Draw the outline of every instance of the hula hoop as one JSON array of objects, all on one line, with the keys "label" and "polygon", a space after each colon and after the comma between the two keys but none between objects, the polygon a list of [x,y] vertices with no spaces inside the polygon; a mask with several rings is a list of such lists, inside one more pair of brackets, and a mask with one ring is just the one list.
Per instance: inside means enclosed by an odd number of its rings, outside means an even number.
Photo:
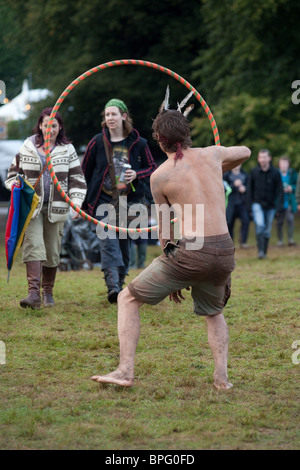
[{"label": "hula hoop", "polygon": [[[45,148],[46,160],[51,177],[56,188],[62,197],[82,218],[97,225],[99,224],[103,227],[109,230],[114,230],[117,232],[124,232],[133,233],[157,231],[159,225],[143,228],[135,228],[119,227],[107,224],[97,220],[87,214],[71,201],[69,197],[64,191],[58,181],[51,162],[50,147],[50,135],[52,124],[56,114],[67,95],[81,82],[90,76],[104,69],[117,66],[126,65],[136,65],[149,67],[167,74],[171,76],[182,84],[191,91],[194,90],[194,95],[200,103],[204,110],[210,122],[215,140],[215,145],[220,145],[220,141],[218,129],[212,113],[208,105],[200,94],[191,84],[178,74],[167,68],[152,62],[134,59],[123,59],[104,63],[92,68],[79,76],[64,90],[56,102],[51,113],[45,135]],[[176,220],[175,218],[172,222]]]}]

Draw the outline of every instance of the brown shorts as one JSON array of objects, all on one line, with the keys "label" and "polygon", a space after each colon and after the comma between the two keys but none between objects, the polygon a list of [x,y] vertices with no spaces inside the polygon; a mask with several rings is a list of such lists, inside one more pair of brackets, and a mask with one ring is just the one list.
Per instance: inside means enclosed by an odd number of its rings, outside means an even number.
[{"label": "brown shorts", "polygon": [[231,293],[230,283],[231,279],[230,274],[235,269],[234,248],[231,236],[227,233],[222,235],[205,237],[202,248],[197,250],[189,250],[185,248],[189,242],[183,238],[176,243],[168,242],[165,246],[162,255],[157,258],[128,285],[128,289],[134,298],[143,303],[155,305],[172,293],[190,286],[194,305],[194,312],[198,315],[213,315],[221,313],[229,298]]}]

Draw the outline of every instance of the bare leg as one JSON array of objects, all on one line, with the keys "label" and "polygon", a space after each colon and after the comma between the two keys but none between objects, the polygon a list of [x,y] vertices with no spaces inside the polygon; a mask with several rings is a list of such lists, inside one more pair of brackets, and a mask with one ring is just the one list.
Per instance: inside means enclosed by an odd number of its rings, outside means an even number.
[{"label": "bare leg", "polygon": [[138,344],[140,329],[140,323],[139,308],[142,304],[135,299],[129,292],[128,288],[126,288],[118,294],[118,331],[120,347],[120,359],[118,368],[113,372],[104,376],[98,375],[92,377],[92,380],[101,383],[111,383],[126,387],[130,387],[133,385],[134,377],[134,362],[137,344]]},{"label": "bare leg", "polygon": [[214,384],[217,389],[221,389],[226,390],[232,387],[232,383],[228,382],[227,371],[228,346],[229,340],[228,329],[226,321],[222,313],[211,317],[206,317],[208,336],[208,342],[213,354],[215,364],[214,379]]}]

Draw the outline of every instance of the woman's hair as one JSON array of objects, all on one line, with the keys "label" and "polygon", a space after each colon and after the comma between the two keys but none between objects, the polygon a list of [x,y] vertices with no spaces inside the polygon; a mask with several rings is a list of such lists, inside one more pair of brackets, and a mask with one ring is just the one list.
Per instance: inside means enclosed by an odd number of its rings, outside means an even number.
[{"label": "woman's hair", "polygon": [[[45,108],[41,113],[39,117],[38,121],[36,125],[32,131],[32,134],[36,134],[36,143],[37,147],[41,147],[44,143],[44,137],[42,132],[40,128],[40,126],[42,123],[45,116],[50,116],[53,108]],[[58,145],[62,145],[71,143],[71,141],[66,137],[62,119],[60,114],[58,111],[55,116],[55,119],[58,121],[60,128],[58,135],[56,139],[56,144]]]},{"label": "woman's hair", "polygon": [[285,156],[281,156],[279,159],[279,161],[283,161],[281,160],[285,161],[289,161],[287,162],[290,163],[290,158],[289,157],[284,155]]},{"label": "woman's hair", "polygon": [[159,142],[165,152],[173,153],[176,152],[175,160],[182,158],[183,155],[181,150],[190,147],[192,143],[190,132],[189,122],[185,116],[176,110],[166,110],[159,114],[158,114],[152,125],[153,133],[153,138]]},{"label": "woman's hair", "polygon": [[[132,119],[130,116],[128,109],[127,110],[126,112],[122,109],[116,104],[114,104],[119,110],[121,115],[125,114],[126,113],[126,117],[124,121],[123,119],[123,133],[126,138],[132,131],[133,129],[133,124]],[[102,113],[102,117],[103,119],[101,123],[102,128],[108,127],[106,126],[105,115],[105,108]],[[118,101],[117,99],[116,102]]]}]

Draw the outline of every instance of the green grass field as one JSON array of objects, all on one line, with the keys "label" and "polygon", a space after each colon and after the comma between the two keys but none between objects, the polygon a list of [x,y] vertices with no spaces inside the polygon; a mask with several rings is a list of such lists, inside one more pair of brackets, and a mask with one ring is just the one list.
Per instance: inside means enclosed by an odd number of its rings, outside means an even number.
[{"label": "green grass field", "polygon": [[[292,343],[300,338],[300,221],[298,216],[296,234],[297,248],[278,248],[273,234],[268,260],[257,260],[255,247],[236,251],[237,265],[232,277],[233,292],[225,312],[230,334],[229,377],[235,386],[227,392],[218,391],[212,386],[213,362],[206,335],[205,319],[194,316],[189,291],[180,307],[166,300],[154,307],[143,306],[141,310],[141,336],[137,351],[134,387],[130,389],[96,384],[89,379],[93,374],[110,372],[118,363],[117,309],[106,301],[106,289],[99,269],[58,273],[55,288],[56,305],[53,309],[25,310],[19,306],[19,300],[27,291],[24,266],[18,256],[8,284],[3,243],[0,249],[0,282],[1,290],[0,321],[0,339],[6,344],[6,364],[0,365],[0,449],[77,449],[128,450],[138,449],[159,450],[234,449],[300,449],[299,382],[300,364],[292,362],[292,353],[300,360],[300,353],[292,349]],[[160,253],[160,247],[149,247],[147,263]],[[254,245],[253,226],[250,235],[250,244]],[[139,272],[131,270],[128,282]]]}]

